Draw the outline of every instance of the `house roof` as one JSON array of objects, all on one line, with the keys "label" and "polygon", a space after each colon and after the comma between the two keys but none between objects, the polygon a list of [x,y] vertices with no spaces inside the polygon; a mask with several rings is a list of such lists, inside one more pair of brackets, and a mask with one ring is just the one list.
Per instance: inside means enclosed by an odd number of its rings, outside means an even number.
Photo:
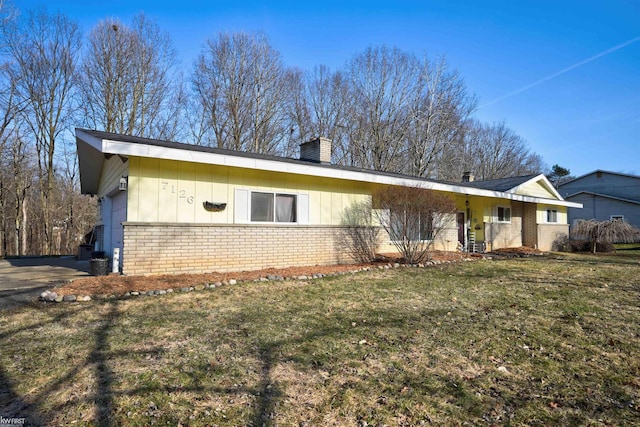
[{"label": "house roof", "polygon": [[575,198],[580,195],[584,194],[607,199],[614,200],[626,203],[640,205],[640,201],[623,198],[613,196],[594,192],[586,191],[580,191],[567,196],[565,199],[570,199]]},{"label": "house roof", "polygon": [[512,178],[510,189],[504,180],[478,181],[470,183],[457,183],[427,179],[394,173],[376,171],[346,166],[318,163],[303,160],[210,147],[110,133],[96,130],[76,129],[76,139],[78,150],[82,194],[96,194],[105,155],[135,156],[212,164],[305,175],[402,186],[419,186],[430,189],[463,194],[572,207],[582,207],[580,203],[567,202],[559,194],[553,199],[517,194],[515,190],[523,184],[536,179],[546,179],[543,174]]},{"label": "house roof", "polygon": [[602,174],[615,175],[630,178],[634,178],[640,180],[640,176],[632,174],[628,174],[597,169],[593,171],[572,179],[561,183],[557,186],[560,188],[568,184],[582,179],[589,176],[594,175],[598,173]]},{"label": "house roof", "polygon": [[488,189],[498,191],[508,191],[513,189],[539,176],[540,175],[525,175],[527,176],[510,177],[490,180],[480,181],[475,181],[464,184],[471,187],[478,188]]}]

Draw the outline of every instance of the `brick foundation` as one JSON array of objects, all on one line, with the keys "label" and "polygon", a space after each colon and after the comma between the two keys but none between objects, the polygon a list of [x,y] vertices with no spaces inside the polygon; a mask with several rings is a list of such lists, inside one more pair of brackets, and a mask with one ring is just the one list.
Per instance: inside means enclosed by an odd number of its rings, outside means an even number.
[{"label": "brick foundation", "polygon": [[338,226],[305,226],[237,225],[184,224],[166,223],[124,223],[124,242],[123,273],[127,275],[136,275],[221,272],[314,265],[327,265],[351,261],[336,245]]}]

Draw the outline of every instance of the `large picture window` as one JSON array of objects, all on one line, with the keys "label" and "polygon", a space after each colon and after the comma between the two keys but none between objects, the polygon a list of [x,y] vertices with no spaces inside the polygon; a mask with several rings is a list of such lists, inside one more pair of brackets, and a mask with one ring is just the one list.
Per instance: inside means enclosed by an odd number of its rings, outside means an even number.
[{"label": "large picture window", "polygon": [[401,241],[405,240],[416,241],[425,241],[432,240],[433,236],[433,226],[434,221],[433,214],[427,213],[417,215],[413,214],[407,214],[404,212],[392,212],[388,211],[386,215],[388,219],[390,227],[390,237],[392,241]]},{"label": "large picture window", "polygon": [[260,192],[251,192],[250,201],[251,199],[250,216],[250,222],[278,222],[293,223],[297,222],[297,195],[291,194],[272,193]]}]

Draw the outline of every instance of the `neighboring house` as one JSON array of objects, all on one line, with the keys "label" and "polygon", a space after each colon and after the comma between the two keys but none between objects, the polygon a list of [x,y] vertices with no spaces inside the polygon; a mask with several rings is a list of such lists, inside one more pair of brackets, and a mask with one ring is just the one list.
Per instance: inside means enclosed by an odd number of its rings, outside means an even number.
[{"label": "neighboring house", "polygon": [[[121,256],[116,268],[126,275],[244,270],[350,262],[337,241],[344,210],[354,204],[371,200],[376,188],[383,186],[419,186],[448,194],[455,200],[459,211],[434,246],[443,250],[529,246],[549,250],[555,238],[568,233],[567,208],[581,205],[563,200],[544,175],[531,176],[475,183],[469,174],[462,183],[442,182],[395,174],[334,165],[330,165],[331,141],[322,137],[301,145],[301,159],[293,159],[134,137],[89,130],[77,129],[76,134],[82,193],[96,195],[99,201],[100,214],[96,230],[100,249],[112,254],[117,247]],[[381,252],[394,250],[387,234],[381,243]]]},{"label": "neighboring house", "polygon": [[581,209],[570,208],[568,213],[569,217],[569,224],[575,224],[576,220],[587,219],[594,219],[600,221],[620,218],[635,226],[640,228],[640,176],[612,172],[597,170],[559,185],[558,190],[566,200],[582,204],[585,208]]}]

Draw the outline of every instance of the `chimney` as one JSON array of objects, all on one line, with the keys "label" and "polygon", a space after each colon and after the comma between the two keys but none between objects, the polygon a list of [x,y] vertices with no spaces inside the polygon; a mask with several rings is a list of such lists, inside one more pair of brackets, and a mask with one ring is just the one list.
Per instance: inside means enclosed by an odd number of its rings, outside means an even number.
[{"label": "chimney", "polygon": [[332,142],[329,138],[319,137],[310,141],[300,144],[300,159],[303,160],[318,163],[329,164],[331,161],[331,148]]},{"label": "chimney", "polygon": [[463,183],[469,183],[474,181],[474,176],[470,171],[469,173],[468,171],[463,173],[462,180]]}]

